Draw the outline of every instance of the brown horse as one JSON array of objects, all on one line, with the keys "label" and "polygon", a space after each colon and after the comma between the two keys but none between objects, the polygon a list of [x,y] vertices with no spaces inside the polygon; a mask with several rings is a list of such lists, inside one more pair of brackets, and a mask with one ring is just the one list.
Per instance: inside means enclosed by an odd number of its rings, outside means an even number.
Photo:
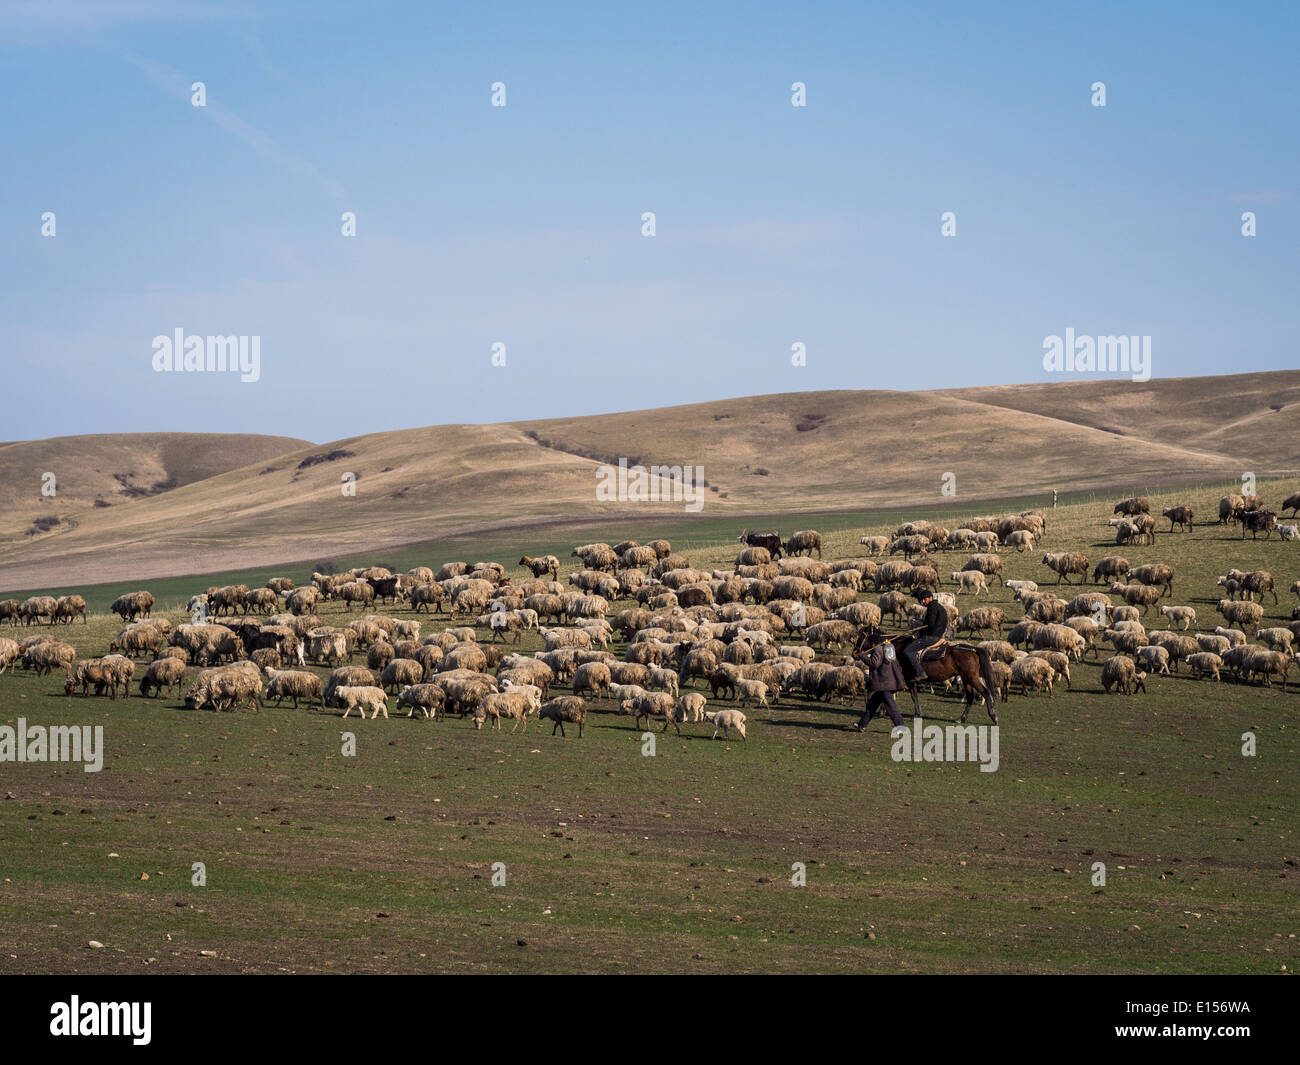
[{"label": "brown horse", "polygon": [[[986,650],[965,644],[948,642],[942,645],[941,653],[932,659],[925,657],[937,650],[932,648],[923,653],[922,665],[930,682],[946,683],[951,677],[958,676],[963,684],[965,701],[960,723],[965,723],[977,694],[981,697],[994,724],[998,723],[996,686],[992,675],[991,660]],[[887,638],[895,647],[901,664],[904,660],[901,651],[915,638],[909,631]],[[909,678],[907,688],[913,699],[916,717],[922,716],[917,678]],[[855,645],[854,654],[864,649],[870,632],[863,632]]]}]

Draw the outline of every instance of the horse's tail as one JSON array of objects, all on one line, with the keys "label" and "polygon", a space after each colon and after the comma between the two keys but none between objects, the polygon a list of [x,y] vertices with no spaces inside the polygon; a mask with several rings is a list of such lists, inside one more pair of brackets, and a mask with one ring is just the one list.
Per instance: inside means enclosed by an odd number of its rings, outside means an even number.
[{"label": "horse's tail", "polygon": [[986,687],[986,697],[988,705],[991,709],[998,702],[996,687],[991,667],[991,658],[987,650],[982,647],[976,647],[981,677]]}]

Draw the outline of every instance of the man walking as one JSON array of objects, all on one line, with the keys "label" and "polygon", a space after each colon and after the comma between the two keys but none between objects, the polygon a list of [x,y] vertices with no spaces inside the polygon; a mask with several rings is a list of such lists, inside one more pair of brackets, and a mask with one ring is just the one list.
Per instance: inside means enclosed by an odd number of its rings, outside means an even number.
[{"label": "man walking", "polygon": [[904,720],[895,702],[893,693],[904,689],[906,685],[893,644],[888,641],[883,633],[873,628],[866,636],[866,651],[855,652],[854,657],[867,671],[867,686],[870,693],[862,717],[854,728],[858,731],[866,731],[869,723],[881,706],[887,711],[894,726],[904,726]]}]

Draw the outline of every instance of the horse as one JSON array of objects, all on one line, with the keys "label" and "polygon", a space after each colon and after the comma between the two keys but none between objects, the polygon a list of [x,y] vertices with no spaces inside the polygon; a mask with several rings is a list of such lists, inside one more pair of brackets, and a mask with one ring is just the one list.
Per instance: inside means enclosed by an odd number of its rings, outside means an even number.
[{"label": "horse", "polygon": [[[957,675],[962,682],[964,691],[964,709],[958,723],[965,724],[976,695],[981,697],[994,724],[998,723],[996,686],[992,673],[991,660],[986,650],[966,644],[945,642],[936,657],[929,658],[938,648],[929,648],[922,654],[922,666],[929,681],[943,683]],[[886,638],[893,644],[901,665],[905,660],[901,652],[915,638],[909,631]],[[908,689],[912,697],[916,716],[922,717],[917,677],[906,678],[907,669],[903,667]],[[870,631],[861,634],[854,648],[854,656],[865,647]]]}]

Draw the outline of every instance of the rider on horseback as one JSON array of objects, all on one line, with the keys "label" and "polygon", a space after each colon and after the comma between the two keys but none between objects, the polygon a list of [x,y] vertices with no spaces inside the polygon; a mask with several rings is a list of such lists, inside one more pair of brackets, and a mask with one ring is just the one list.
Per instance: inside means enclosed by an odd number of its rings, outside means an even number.
[{"label": "rider on horseback", "polygon": [[921,587],[914,592],[917,600],[926,607],[922,625],[916,630],[917,638],[908,643],[903,650],[903,657],[910,668],[910,679],[922,679],[926,676],[921,663],[921,656],[925,649],[939,642],[945,637],[949,623],[949,618],[946,608],[935,598],[932,590],[927,587]]}]

